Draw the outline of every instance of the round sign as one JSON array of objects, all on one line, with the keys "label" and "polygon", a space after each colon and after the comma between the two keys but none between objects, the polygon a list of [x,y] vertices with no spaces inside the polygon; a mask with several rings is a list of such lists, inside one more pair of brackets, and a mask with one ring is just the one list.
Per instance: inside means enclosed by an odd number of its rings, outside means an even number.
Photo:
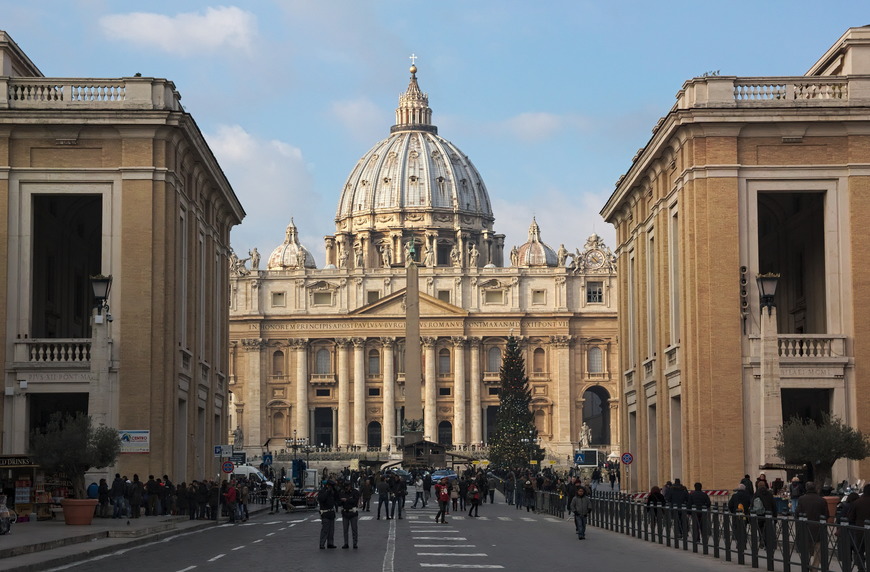
[{"label": "round sign", "polygon": [[624,464],[628,465],[632,463],[633,461],[633,456],[631,453],[625,452],[627,453],[623,453],[621,459]]},{"label": "round sign", "polygon": [[231,461],[226,461],[222,463],[222,472],[226,473],[228,474],[233,472],[235,467],[234,463]]}]

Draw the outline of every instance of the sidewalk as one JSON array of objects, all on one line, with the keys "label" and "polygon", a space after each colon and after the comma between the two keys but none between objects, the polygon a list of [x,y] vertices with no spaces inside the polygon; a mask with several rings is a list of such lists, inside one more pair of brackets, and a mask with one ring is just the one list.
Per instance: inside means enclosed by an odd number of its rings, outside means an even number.
[{"label": "sidewalk", "polygon": [[[141,544],[155,541],[184,532],[227,523],[226,517],[218,521],[204,520],[191,520],[186,516],[162,516],[133,518],[129,519],[95,518],[91,526],[67,526],[60,514],[57,520],[20,523],[13,525],[11,533],[0,536],[0,567],[6,572],[30,572],[40,571]],[[269,510],[269,504],[249,504],[249,513],[253,515]]]}]

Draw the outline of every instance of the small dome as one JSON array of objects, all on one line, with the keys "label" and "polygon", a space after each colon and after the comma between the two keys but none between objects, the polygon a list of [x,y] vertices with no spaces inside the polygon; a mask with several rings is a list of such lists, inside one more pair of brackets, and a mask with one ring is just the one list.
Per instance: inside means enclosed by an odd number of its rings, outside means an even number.
[{"label": "small dome", "polygon": [[267,265],[267,270],[279,270],[309,268],[316,268],[316,264],[314,258],[308,250],[299,243],[298,238],[297,229],[291,217],[291,221],[286,230],[284,243],[275,248],[269,257]]},{"label": "small dome", "polygon": [[556,252],[549,246],[540,240],[540,229],[533,216],[533,220],[529,229],[528,242],[519,247],[515,247],[511,254],[511,261],[513,266],[532,267],[556,267],[558,264],[558,258]]}]

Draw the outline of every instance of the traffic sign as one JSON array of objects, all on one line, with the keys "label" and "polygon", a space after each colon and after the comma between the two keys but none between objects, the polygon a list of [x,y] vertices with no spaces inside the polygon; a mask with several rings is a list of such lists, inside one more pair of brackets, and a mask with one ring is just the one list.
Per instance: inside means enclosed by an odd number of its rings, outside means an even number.
[{"label": "traffic sign", "polygon": [[263,455],[263,463],[264,465],[269,466],[273,464],[273,456],[271,453],[267,453]]},{"label": "traffic sign", "polygon": [[233,472],[235,468],[235,464],[231,461],[226,461],[222,463],[222,472],[223,472],[228,474]]},{"label": "traffic sign", "polygon": [[621,459],[624,464],[629,465],[633,462],[633,456],[630,452],[625,452],[624,454],[623,452]]},{"label": "traffic sign", "polygon": [[233,449],[231,445],[214,445],[214,457],[229,457],[233,454]]},{"label": "traffic sign", "polygon": [[574,456],[574,463],[580,465],[585,464],[585,457],[584,453],[580,452],[581,453],[576,453]]}]

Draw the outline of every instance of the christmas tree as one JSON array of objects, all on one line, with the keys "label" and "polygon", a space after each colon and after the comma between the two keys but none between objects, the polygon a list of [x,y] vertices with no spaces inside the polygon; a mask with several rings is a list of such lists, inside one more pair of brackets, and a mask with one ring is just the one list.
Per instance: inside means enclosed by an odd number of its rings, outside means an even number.
[{"label": "christmas tree", "polygon": [[500,371],[501,388],[500,393],[500,406],[497,414],[494,434],[489,440],[489,460],[496,467],[527,467],[530,460],[543,461],[544,453],[538,444],[537,433],[531,408],[531,392],[525,370],[525,363],[520,351],[518,341],[512,335],[508,340]]}]

